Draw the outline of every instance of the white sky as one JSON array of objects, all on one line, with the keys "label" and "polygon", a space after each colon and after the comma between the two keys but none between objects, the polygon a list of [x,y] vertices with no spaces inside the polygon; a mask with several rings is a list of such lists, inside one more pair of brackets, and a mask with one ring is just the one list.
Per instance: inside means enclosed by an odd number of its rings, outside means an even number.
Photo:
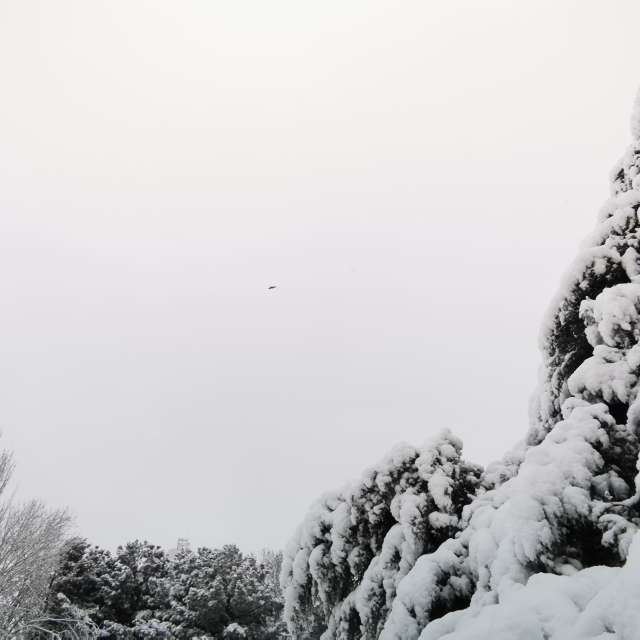
[{"label": "white sky", "polygon": [[446,425],[464,439],[467,457],[485,463],[498,456],[526,432],[528,398],[536,382],[538,325],[557,284],[608,193],[607,174],[628,141],[628,117],[636,88],[640,5],[635,0],[503,2],[236,0],[0,0],[0,336],[0,418],[4,443],[16,452],[20,493],[72,508],[79,532],[109,547],[138,536],[170,547],[180,535],[207,546],[234,542],[246,549],[282,546],[314,497],[358,475],[398,441],[421,442]]}]

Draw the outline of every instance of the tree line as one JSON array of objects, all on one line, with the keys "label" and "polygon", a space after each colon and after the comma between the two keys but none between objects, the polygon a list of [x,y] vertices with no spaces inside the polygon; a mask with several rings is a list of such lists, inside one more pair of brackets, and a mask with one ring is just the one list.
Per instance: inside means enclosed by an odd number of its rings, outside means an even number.
[{"label": "tree line", "polygon": [[215,549],[203,547],[193,551],[185,545],[173,552],[167,552],[157,545],[137,540],[121,545],[113,552],[92,544],[84,538],[69,536],[72,519],[67,509],[50,509],[40,500],[16,501],[8,490],[14,469],[13,455],[0,450],[0,638],[74,640],[100,638],[104,640],[128,640],[153,638],[243,640],[277,640],[286,636],[286,628],[282,618],[283,603],[278,582],[282,558],[280,551],[263,550],[259,555],[242,553],[236,545],[228,545]]},{"label": "tree line", "polygon": [[171,556],[161,548],[148,542],[134,541],[119,547],[115,553],[90,544],[83,538],[73,538],[63,545],[58,566],[52,578],[44,606],[44,628],[33,636],[37,638],[56,633],[63,637],[80,632],[111,640],[147,638],[223,638],[227,640],[276,640],[284,636],[285,630],[281,615],[282,605],[278,580],[281,557],[279,552],[265,551],[259,557],[244,554],[234,545],[226,545],[218,549],[203,547],[196,550],[184,549]]}]

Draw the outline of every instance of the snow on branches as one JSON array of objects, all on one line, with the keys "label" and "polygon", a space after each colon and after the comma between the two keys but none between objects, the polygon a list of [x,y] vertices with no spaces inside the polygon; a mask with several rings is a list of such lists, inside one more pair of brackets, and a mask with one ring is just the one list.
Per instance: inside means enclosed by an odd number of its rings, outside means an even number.
[{"label": "snow on branches", "polygon": [[633,142],[612,174],[611,198],[600,212],[596,229],[583,244],[547,314],[539,341],[543,357],[539,386],[532,405],[530,429],[525,440],[502,460],[484,470],[461,459],[461,443],[447,431],[422,451],[407,446],[397,449],[352,488],[326,496],[316,503],[296,533],[285,554],[281,579],[285,594],[285,615],[293,638],[412,640],[509,640],[513,638],[552,639],[603,637],[630,640],[637,638],[640,591],[640,479],[638,464],[640,428],[640,155],[640,109],[634,109]]},{"label": "snow on branches", "polygon": [[421,450],[407,445],[397,447],[377,465],[366,472],[360,481],[341,492],[325,496],[313,506],[285,551],[281,581],[285,594],[285,616],[296,637],[311,637],[326,625],[330,637],[378,637],[395,596],[398,583],[411,569],[420,555],[434,550],[458,530],[463,507],[469,502],[478,485],[481,469],[460,459],[461,442],[448,431],[444,431]]}]

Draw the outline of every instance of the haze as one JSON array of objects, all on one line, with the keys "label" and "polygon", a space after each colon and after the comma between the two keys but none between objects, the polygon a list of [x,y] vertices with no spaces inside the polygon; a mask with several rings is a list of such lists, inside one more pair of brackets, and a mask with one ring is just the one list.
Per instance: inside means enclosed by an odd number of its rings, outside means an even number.
[{"label": "haze", "polygon": [[0,371],[2,444],[15,450],[19,493],[72,509],[79,533],[108,548],[138,537],[171,547],[179,536],[210,547],[232,541],[247,550],[282,546],[315,496],[359,475],[398,441],[419,443],[446,426],[463,438],[467,458],[487,464],[524,435],[539,358],[535,341],[545,308],[607,194],[607,173],[628,142],[628,117],[636,87],[638,4],[633,2],[392,2],[388,0],[295,1],[18,0],[0,2],[0,282],[2,353]]}]

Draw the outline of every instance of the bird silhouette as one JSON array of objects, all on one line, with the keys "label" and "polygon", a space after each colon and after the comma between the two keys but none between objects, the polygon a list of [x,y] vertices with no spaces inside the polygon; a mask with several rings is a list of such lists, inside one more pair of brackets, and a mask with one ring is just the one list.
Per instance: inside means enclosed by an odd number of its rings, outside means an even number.
[{"label": "bird silhouette", "polygon": [[268,290],[272,290],[276,288],[277,285],[270,285],[268,288]]}]

